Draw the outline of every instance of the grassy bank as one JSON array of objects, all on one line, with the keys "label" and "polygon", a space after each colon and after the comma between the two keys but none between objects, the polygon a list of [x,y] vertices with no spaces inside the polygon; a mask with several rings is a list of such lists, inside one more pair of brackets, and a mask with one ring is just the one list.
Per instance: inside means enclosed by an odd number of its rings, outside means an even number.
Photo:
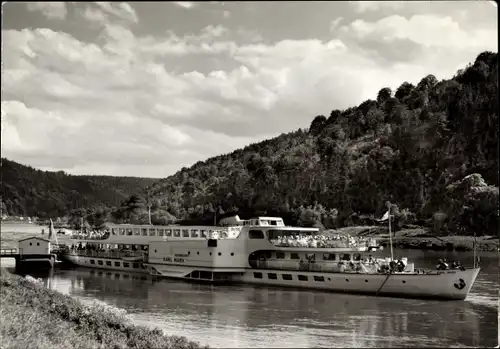
[{"label": "grassy bank", "polygon": [[74,349],[103,348],[169,348],[184,349],[189,348],[196,349],[201,347],[198,343],[190,341],[184,337],[164,335],[160,329],[150,329],[146,327],[133,325],[131,321],[124,312],[112,307],[99,305],[87,306],[69,296],[47,289],[42,285],[30,281],[25,278],[12,274],[1,267],[0,308],[0,345],[2,349],[13,348],[70,348]]}]

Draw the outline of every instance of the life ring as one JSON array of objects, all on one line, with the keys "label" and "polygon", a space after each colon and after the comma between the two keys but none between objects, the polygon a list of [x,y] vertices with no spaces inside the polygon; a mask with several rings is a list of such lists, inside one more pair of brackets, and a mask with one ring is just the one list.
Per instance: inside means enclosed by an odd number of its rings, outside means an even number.
[{"label": "life ring", "polygon": [[465,281],[461,278],[460,278],[458,283],[454,283],[454,287],[458,289],[459,290],[461,290],[466,287],[466,285]]}]

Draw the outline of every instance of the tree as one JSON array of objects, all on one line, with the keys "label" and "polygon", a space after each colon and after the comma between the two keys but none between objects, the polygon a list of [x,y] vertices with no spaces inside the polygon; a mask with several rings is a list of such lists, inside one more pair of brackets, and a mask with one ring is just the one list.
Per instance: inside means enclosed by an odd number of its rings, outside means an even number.
[{"label": "tree", "polygon": [[315,117],[311,123],[309,131],[311,134],[316,136],[317,135],[321,132],[326,122],[326,117],[322,115],[319,115]]},{"label": "tree", "polygon": [[378,92],[377,99],[377,103],[382,104],[391,98],[392,94],[392,90],[390,88],[386,87],[385,87]]},{"label": "tree", "polygon": [[414,88],[414,85],[410,84],[412,83],[405,82],[401,85],[400,85],[396,91],[395,96],[395,98],[399,99],[401,102],[404,98],[408,97]]}]

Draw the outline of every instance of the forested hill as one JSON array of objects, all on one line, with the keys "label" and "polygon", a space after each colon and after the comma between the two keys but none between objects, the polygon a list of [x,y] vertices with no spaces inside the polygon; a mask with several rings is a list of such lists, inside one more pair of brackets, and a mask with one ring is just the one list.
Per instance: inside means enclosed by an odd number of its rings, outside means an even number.
[{"label": "forested hill", "polygon": [[147,189],[147,196],[174,216],[187,219],[213,219],[213,213],[236,212],[245,217],[256,214],[280,214],[290,223],[331,227],[351,224],[364,215],[382,216],[386,209],[386,201],[390,201],[399,224],[420,220],[439,219],[443,229],[459,229],[465,232],[496,233],[498,225],[498,122],[497,53],[483,52],[470,64],[449,80],[437,81],[433,75],[426,76],[415,86],[404,81],[395,91],[384,87],[375,97],[347,110],[333,110],[328,116],[318,115],[312,121],[309,130],[299,130],[200,162],[156,183]]},{"label": "forested hill", "polygon": [[109,206],[117,206],[132,194],[142,192],[145,187],[154,183],[158,179],[127,177],[97,176],[77,176],[67,174],[61,171],[57,172],[43,171],[2,158],[1,163],[1,183],[2,213],[10,215],[37,216],[44,218],[51,217],[66,216],[72,209],[87,208],[93,208]]}]

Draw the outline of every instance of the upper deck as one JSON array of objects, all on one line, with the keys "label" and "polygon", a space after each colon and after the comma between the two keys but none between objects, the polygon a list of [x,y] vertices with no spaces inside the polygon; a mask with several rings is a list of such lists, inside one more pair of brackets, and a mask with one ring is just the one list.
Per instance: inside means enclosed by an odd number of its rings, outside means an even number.
[{"label": "upper deck", "polygon": [[317,228],[309,228],[285,226],[283,219],[278,217],[258,217],[245,220],[240,220],[238,216],[221,219],[222,226],[207,226],[155,225],[144,225],[105,223],[106,229],[100,232],[93,232],[86,234],[77,233],[72,236],[73,239],[84,242],[111,244],[147,244],[152,241],[191,241],[213,239],[219,240],[224,239],[259,240],[266,240],[277,248],[289,247],[296,248],[351,248],[359,245],[368,247],[373,246],[372,242],[356,240],[350,237],[341,237],[323,236]]}]

